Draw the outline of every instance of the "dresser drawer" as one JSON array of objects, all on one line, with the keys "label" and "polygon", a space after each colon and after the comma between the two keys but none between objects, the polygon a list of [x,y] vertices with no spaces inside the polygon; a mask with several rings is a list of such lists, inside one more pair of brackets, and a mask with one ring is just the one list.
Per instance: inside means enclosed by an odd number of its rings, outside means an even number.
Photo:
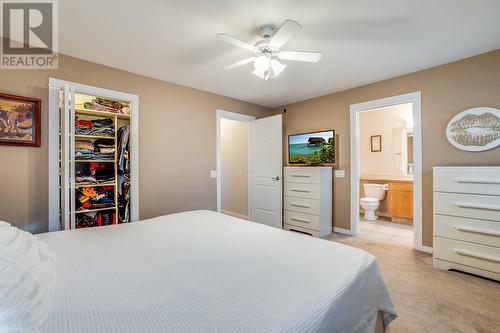
[{"label": "dresser drawer", "polygon": [[319,215],[319,201],[315,200],[300,198],[285,196],[285,210],[288,210],[308,214]]},{"label": "dresser drawer", "polygon": [[500,223],[487,221],[470,219],[439,215],[434,215],[434,235],[436,236],[459,240],[496,247],[500,247]]},{"label": "dresser drawer", "polygon": [[312,199],[320,199],[320,184],[293,183],[285,183],[284,192],[285,196],[289,196],[305,198]]},{"label": "dresser drawer", "polygon": [[466,194],[448,193],[434,192],[434,214],[440,214],[478,219],[482,219],[496,221],[500,221],[500,196],[478,195]]},{"label": "dresser drawer", "polygon": [[285,182],[301,183],[320,184],[320,168],[297,167],[295,168],[285,168]]},{"label": "dresser drawer", "polygon": [[463,167],[459,168],[447,167],[445,168],[434,168],[434,191],[445,192],[468,193],[472,194],[495,195],[500,195],[500,167]]},{"label": "dresser drawer", "polygon": [[284,223],[287,224],[315,230],[319,230],[319,216],[315,215],[301,213],[285,210],[284,213]]},{"label": "dresser drawer", "polygon": [[482,269],[497,273],[500,273],[500,248],[493,247],[442,238],[438,237],[434,237],[434,254],[435,258]]},{"label": "dresser drawer", "polygon": [[311,236],[315,237],[319,237],[321,236],[319,231],[305,228],[293,225],[285,224],[284,227],[285,230],[298,232],[311,235]]}]

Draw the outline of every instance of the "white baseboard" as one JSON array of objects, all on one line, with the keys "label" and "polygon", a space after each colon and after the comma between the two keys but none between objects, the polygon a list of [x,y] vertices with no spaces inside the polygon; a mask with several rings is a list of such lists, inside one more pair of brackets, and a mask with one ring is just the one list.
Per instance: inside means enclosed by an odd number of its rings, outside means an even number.
[{"label": "white baseboard", "polygon": [[428,253],[432,254],[433,252],[433,248],[428,246],[422,245],[415,247],[415,250]]},{"label": "white baseboard", "polygon": [[333,227],[333,230],[334,232],[348,235],[352,235],[352,234],[351,230],[347,229],[340,228],[336,227]]},{"label": "white baseboard", "polygon": [[222,213],[228,215],[239,218],[247,220],[249,220],[249,217],[246,215],[241,214],[237,213],[224,210],[221,210]]}]

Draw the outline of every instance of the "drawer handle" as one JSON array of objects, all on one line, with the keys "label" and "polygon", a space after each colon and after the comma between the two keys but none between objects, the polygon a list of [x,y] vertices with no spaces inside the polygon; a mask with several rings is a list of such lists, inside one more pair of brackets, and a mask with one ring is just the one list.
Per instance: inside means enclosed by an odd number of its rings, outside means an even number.
[{"label": "drawer handle", "polygon": [[292,174],[291,177],[306,178],[312,177],[309,175],[304,175]]},{"label": "drawer handle", "polygon": [[475,233],[489,235],[496,236],[500,236],[500,232],[489,230],[474,228],[459,226],[454,226],[455,229],[459,231]]},{"label": "drawer handle", "polygon": [[495,262],[500,262],[500,257],[491,256],[478,253],[472,252],[456,249],[454,249],[454,252],[460,255],[468,256]]},{"label": "drawer handle", "polygon": [[292,203],[291,206],[304,208],[308,208],[312,207],[310,205],[298,204]]},{"label": "drawer handle", "polygon": [[500,184],[500,179],[482,179],[464,178],[455,178],[454,181],[458,183],[463,183],[482,184]]},{"label": "drawer handle", "polygon": [[486,210],[500,211],[500,206],[484,204],[471,203],[467,203],[455,202],[455,205],[462,208],[472,208]]},{"label": "drawer handle", "polygon": [[310,190],[302,189],[291,189],[292,192],[308,193],[312,192]]},{"label": "drawer handle", "polygon": [[310,221],[308,220],[298,218],[292,217],[291,220],[294,221],[306,223],[310,223]]}]

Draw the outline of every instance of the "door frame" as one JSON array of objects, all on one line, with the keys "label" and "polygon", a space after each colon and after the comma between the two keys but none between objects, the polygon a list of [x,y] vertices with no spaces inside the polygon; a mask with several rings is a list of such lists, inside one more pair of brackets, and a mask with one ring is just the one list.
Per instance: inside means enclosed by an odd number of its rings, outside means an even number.
[{"label": "door frame", "polygon": [[[217,212],[222,212],[222,201],[221,197],[222,193],[221,182],[221,142],[220,138],[221,132],[221,128],[220,124],[222,119],[227,119],[239,121],[246,122],[250,123],[256,119],[256,117],[234,112],[217,109],[216,112],[216,172],[217,194]],[[248,133],[248,172],[247,176],[248,190],[249,194],[250,187],[251,163],[252,162],[250,153],[251,149],[250,134],[250,127]],[[252,204],[251,197],[252,196],[248,195],[248,199],[247,216],[236,216],[242,218],[250,219],[250,215]]]},{"label": "door frame", "polygon": [[421,91],[369,101],[350,105],[350,134],[351,156],[351,227],[350,231],[351,235],[357,235],[359,231],[359,217],[360,211],[359,207],[360,167],[359,165],[360,143],[359,114],[364,111],[389,107],[396,105],[410,103],[412,104],[413,128],[413,141],[414,149],[413,153],[414,167],[413,171],[414,179],[413,186],[414,196],[413,200],[414,214],[414,249],[425,252],[432,253],[433,248],[422,245],[422,135],[421,112]]}]

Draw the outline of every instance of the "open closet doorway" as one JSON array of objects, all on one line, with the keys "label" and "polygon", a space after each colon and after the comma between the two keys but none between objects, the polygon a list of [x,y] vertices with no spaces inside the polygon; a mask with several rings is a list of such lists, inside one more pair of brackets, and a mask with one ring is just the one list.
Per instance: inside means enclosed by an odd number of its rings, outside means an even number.
[{"label": "open closet doorway", "polygon": [[216,117],[217,204],[217,211],[277,228],[282,228],[282,172],[283,168],[282,151],[282,116],[278,115],[256,119],[254,117],[226,111],[217,110]]},{"label": "open closet doorway", "polygon": [[351,163],[352,167],[351,182],[351,234],[361,237],[395,244],[413,246],[416,250],[429,251],[422,243],[422,160],[420,100],[420,92],[418,92],[351,105]]},{"label": "open closet doorway", "polygon": [[218,150],[217,159],[217,210],[225,214],[245,219],[249,219],[250,214],[249,195],[248,197],[250,180],[249,176],[250,162],[250,124],[256,117],[224,111],[217,110],[217,127],[218,131],[217,135],[218,141],[217,146]]}]

